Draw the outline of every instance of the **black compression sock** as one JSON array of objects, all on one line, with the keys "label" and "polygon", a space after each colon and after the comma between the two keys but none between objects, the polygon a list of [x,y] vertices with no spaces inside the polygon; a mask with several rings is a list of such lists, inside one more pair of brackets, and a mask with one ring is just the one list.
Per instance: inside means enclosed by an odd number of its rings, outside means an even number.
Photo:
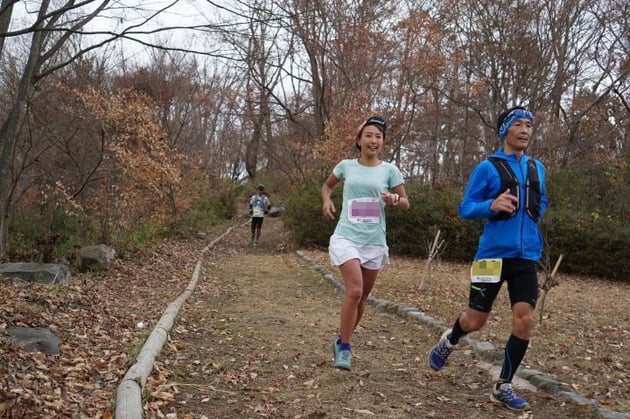
[{"label": "black compression sock", "polygon": [[455,322],[452,329],[452,332],[449,334],[448,339],[451,344],[456,345],[459,341],[460,338],[464,336],[468,333],[462,329],[459,321],[459,317],[458,317]]},{"label": "black compression sock", "polygon": [[503,366],[500,375],[500,380],[506,382],[511,382],[515,374],[517,369],[520,365],[527,349],[528,348],[529,340],[523,340],[511,334],[505,346],[505,356]]}]

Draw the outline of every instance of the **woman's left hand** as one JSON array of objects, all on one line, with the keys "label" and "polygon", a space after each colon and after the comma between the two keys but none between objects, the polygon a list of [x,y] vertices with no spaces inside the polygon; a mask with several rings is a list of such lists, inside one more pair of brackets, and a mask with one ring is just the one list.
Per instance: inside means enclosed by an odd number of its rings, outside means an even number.
[{"label": "woman's left hand", "polygon": [[399,202],[400,197],[399,194],[387,192],[383,192],[382,191],[381,196],[386,205],[391,206],[397,206]]}]

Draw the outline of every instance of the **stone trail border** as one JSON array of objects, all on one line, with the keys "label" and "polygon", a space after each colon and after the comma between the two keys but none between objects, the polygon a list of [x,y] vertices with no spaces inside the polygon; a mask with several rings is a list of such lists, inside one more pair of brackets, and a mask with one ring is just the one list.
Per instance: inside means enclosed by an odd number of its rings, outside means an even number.
[{"label": "stone trail border", "polygon": [[[152,371],[155,360],[165,343],[179,311],[196,286],[201,268],[203,255],[239,225],[233,225],[204,248],[193,272],[191,280],[186,288],[178,298],[168,305],[159,321],[145,342],[139,353],[135,364],[130,367],[118,386],[116,396],[116,419],[143,419],[143,411],[141,398],[143,386]],[[601,406],[597,401],[575,393],[571,388],[540,371],[522,368],[517,372],[517,376],[537,389],[563,398],[572,403],[592,406],[601,419],[630,419],[630,413],[616,412]],[[443,331],[448,328],[444,323],[412,306],[379,299],[369,296],[368,303],[374,308],[406,318]],[[490,343],[466,337],[462,341],[471,346],[474,353],[478,354],[485,361],[481,368],[487,369],[491,368],[492,363],[503,355]],[[308,262],[314,270],[341,292],[346,291],[343,283],[302,250],[295,251],[298,257]]]}]

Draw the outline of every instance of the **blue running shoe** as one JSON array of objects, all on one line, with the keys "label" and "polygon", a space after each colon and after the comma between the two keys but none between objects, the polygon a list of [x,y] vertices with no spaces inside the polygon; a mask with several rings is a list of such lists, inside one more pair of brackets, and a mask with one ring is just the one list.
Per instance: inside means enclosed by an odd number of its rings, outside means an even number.
[{"label": "blue running shoe", "polygon": [[352,356],[352,354],[350,350],[341,350],[335,359],[334,366],[337,368],[346,370],[350,370],[351,366]]},{"label": "blue running shoe", "polygon": [[447,336],[451,333],[452,329],[447,329],[442,335],[439,341],[431,350],[429,354],[429,364],[432,369],[436,371],[441,370],[444,366],[449,356],[453,350],[454,346],[448,341]]},{"label": "blue running shoe", "polygon": [[516,411],[530,411],[530,405],[523,399],[515,394],[510,383],[501,383],[497,382],[493,387],[490,398],[494,402],[498,403],[511,410]]}]

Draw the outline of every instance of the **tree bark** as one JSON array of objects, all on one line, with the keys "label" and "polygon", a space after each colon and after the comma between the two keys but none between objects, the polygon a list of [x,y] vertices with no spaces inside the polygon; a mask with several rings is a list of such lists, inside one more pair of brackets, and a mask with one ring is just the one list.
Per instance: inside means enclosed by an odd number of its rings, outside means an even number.
[{"label": "tree bark", "polygon": [[[5,120],[0,128],[0,200],[2,204],[0,208],[0,257],[5,256],[8,249],[8,236],[9,218],[11,210],[11,184],[10,168],[12,164],[12,157],[21,126],[27,113],[28,99],[34,85],[35,76],[41,64],[40,59],[41,50],[46,31],[33,31],[29,56],[22,75],[19,82],[14,102]],[[50,1],[43,1],[40,7],[38,22],[40,22],[48,7]]]},{"label": "tree bark", "polygon": [[5,38],[4,34],[7,34],[9,29],[10,24],[13,10],[13,5],[17,3],[17,0],[2,0],[0,3],[0,55],[1,57],[4,45]]}]

